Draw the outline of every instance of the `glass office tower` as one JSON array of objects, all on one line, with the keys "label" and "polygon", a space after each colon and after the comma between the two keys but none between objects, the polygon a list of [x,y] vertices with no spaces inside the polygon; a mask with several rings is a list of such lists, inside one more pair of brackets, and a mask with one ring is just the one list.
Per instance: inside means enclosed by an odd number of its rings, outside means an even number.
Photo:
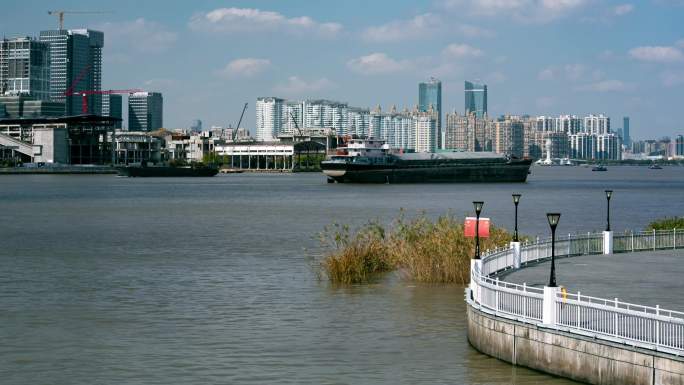
[{"label": "glass office tower", "polygon": [[475,113],[476,117],[483,118],[486,113],[487,115],[487,86],[483,84],[479,84],[467,81],[465,81],[465,112],[467,116],[470,113]]},{"label": "glass office tower", "polygon": [[[101,90],[102,74],[102,49],[104,45],[104,36],[103,32],[86,29],[79,29],[75,30],[48,30],[40,32],[39,40],[48,43],[50,47],[50,100],[66,103],[65,110],[65,115],[78,115],[82,113],[82,97],[77,95],[67,97],[63,94],[73,86],[72,91]],[[99,115],[102,109],[101,95],[88,95],[88,113]]]},{"label": "glass office tower", "polygon": [[442,108],[442,88],[441,81],[432,77],[428,82],[423,82],[419,83],[419,100],[418,107],[421,112],[428,112],[431,106],[436,115],[436,126],[437,148],[443,148],[444,139],[443,135],[441,114]]}]

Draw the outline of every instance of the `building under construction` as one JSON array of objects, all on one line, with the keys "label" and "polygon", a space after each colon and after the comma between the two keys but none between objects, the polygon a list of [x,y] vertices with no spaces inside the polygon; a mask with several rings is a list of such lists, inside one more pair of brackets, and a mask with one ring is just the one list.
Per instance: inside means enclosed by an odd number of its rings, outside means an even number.
[{"label": "building under construction", "polygon": [[78,116],[11,119],[0,119],[0,150],[5,154],[10,151],[13,157],[22,162],[73,164],[73,165],[92,164],[99,165],[112,163],[112,147],[110,140],[116,124],[121,119],[117,118],[95,115],[80,115]]}]

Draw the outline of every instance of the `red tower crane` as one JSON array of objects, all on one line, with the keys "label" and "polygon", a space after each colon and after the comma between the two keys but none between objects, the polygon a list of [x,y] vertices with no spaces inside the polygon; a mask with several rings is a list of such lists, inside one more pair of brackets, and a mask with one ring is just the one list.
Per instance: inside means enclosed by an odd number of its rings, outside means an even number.
[{"label": "red tower crane", "polygon": [[121,94],[128,94],[138,92],[143,92],[139,89],[125,89],[123,90],[96,90],[74,91],[71,95],[82,95],[82,114],[84,115],[88,114],[88,108],[87,95],[98,95]]},{"label": "red tower crane", "polygon": [[82,114],[84,115],[88,114],[88,108],[87,95],[98,95],[121,94],[128,94],[136,92],[140,92],[143,90],[137,89],[113,90],[88,90],[74,91],[75,86],[82,80],[90,69],[90,65],[86,65],[80,72],[76,77],[68,89],[64,92],[64,96],[71,96],[78,95],[82,96]]}]

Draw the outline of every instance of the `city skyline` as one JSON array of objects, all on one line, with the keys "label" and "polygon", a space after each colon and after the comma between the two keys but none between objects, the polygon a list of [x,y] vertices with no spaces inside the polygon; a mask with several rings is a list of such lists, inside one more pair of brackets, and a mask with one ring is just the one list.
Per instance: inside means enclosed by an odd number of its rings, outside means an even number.
[{"label": "city skyline", "polygon": [[[569,2],[501,2],[485,10],[479,1],[439,1],[419,5],[409,2],[363,4],[364,12],[351,14],[349,9],[361,9],[361,3],[329,4],[284,4],[272,1],[219,3],[211,1],[177,5],[164,17],[157,12],[160,3],[120,2],[112,14],[66,16],[65,29],[94,29],[105,33],[102,88],[141,88],[165,94],[167,127],[187,127],[199,117],[206,126],[236,124],[244,101],[251,104],[243,126],[255,127],[253,104],[258,96],[275,96],[291,99],[326,98],[364,107],[417,105],[416,84],[433,76],[442,81],[443,112],[464,106],[463,83],[466,79],[489,85],[488,109],[491,116],[507,114],[557,115],[571,111],[578,114],[601,112],[617,120],[623,116],[630,116],[632,138],[675,136],[682,126],[674,112],[684,91],[684,36],[677,24],[684,12],[684,7],[665,1],[643,3],[575,1]],[[11,3],[1,17],[4,36],[37,36],[41,30],[56,29],[57,19],[43,12],[53,7],[46,1],[28,9]],[[86,2],[70,1],[64,9],[88,9]],[[533,45],[528,36],[535,36]]]}]

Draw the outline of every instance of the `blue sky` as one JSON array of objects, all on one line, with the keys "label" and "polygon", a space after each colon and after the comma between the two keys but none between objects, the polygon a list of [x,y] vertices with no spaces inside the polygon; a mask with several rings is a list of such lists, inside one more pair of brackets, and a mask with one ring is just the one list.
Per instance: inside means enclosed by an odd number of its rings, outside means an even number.
[{"label": "blue sky", "polygon": [[605,1],[601,0],[539,0],[331,1],[100,1],[5,1],[0,18],[0,29],[5,36],[37,35],[39,30],[55,28],[58,22],[45,11],[57,7],[70,10],[105,10],[113,13],[94,15],[66,15],[65,28],[95,28],[105,32],[103,87],[107,89],[138,88],[165,93],[165,126],[171,128],[188,127],[193,119],[201,119],[205,126],[236,124],[244,101],[250,104],[243,126],[253,128],[255,99],[259,96],[277,96],[295,99],[324,97],[363,107],[412,106],[417,103],[417,83],[434,75],[443,81],[443,110],[463,112],[463,81],[480,79],[489,85],[489,115],[514,114],[606,113],[613,118],[612,127],[622,127],[622,115],[631,116],[632,137],[645,138],[684,133],[681,111],[684,99],[684,0]]}]

